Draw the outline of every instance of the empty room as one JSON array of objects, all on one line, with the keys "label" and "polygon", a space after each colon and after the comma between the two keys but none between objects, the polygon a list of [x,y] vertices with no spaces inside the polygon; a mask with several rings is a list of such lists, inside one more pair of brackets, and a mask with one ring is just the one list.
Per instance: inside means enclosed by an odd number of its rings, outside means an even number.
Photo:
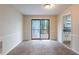
[{"label": "empty room", "polygon": [[78,55],[79,53],[79,45],[78,47],[79,43],[79,5],[77,4],[0,4],[0,54],[3,55]]}]

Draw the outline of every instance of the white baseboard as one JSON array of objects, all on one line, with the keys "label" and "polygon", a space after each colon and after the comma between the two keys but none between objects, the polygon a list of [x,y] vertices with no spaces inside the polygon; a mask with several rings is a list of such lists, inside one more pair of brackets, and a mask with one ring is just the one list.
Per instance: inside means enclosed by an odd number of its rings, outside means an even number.
[{"label": "white baseboard", "polygon": [[2,55],[6,55],[11,51],[18,45],[22,42],[21,41],[19,42],[10,49],[8,49],[10,50],[5,53],[2,53]]},{"label": "white baseboard", "polygon": [[70,50],[71,50],[76,53],[79,54],[77,51],[69,47],[62,43],[63,45],[64,46]]}]

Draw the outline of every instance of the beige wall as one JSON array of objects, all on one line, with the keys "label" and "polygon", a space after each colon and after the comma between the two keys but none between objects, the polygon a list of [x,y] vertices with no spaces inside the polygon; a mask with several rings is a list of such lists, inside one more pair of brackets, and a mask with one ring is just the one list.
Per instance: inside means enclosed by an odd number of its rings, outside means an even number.
[{"label": "beige wall", "polygon": [[24,16],[23,23],[23,27],[24,25],[23,29],[24,33],[23,31],[24,35],[24,40],[31,40],[31,20],[34,19],[50,19],[50,39],[57,39],[57,21],[56,16]]},{"label": "beige wall", "polygon": [[[63,23],[63,16],[69,14],[71,14],[72,18],[72,42],[71,46],[72,44],[72,49],[77,50],[75,51],[79,52],[79,45],[78,47],[79,43],[79,5],[72,5],[72,6],[68,8],[63,12],[60,14],[59,13],[58,20],[58,39],[61,43],[62,39],[62,29],[63,25],[62,27]],[[60,28],[59,29],[59,27],[60,27]]]},{"label": "beige wall", "polygon": [[9,5],[0,5],[0,41],[1,39],[3,44],[3,48],[2,51],[3,49],[2,54],[6,54],[10,51],[18,44],[22,41],[22,17],[21,13],[19,13],[16,9]]}]

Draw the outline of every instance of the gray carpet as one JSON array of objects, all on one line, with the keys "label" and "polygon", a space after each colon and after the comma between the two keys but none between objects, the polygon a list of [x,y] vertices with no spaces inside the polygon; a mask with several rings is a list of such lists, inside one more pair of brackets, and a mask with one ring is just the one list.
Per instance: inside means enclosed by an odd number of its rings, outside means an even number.
[{"label": "gray carpet", "polygon": [[15,48],[9,53],[7,54],[10,55],[76,55],[76,53],[66,48],[66,47],[59,43],[55,41],[49,40],[32,40],[30,41],[24,41]]}]

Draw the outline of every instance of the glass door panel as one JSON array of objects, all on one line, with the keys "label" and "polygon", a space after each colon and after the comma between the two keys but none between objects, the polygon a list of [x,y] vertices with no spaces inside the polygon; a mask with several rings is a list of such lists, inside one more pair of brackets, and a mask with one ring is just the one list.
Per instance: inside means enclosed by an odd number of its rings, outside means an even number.
[{"label": "glass door panel", "polygon": [[40,30],[32,30],[32,36],[33,40],[35,38],[40,38]]},{"label": "glass door panel", "polygon": [[44,19],[43,20],[39,19],[39,20],[34,19],[36,20],[32,20],[32,39],[49,39],[49,21]]},{"label": "glass door panel", "polygon": [[40,20],[32,20],[32,39],[36,39],[40,38]]},{"label": "glass door panel", "polygon": [[49,24],[49,21],[47,20],[41,20],[41,38],[44,39],[48,39],[49,35],[48,37],[49,32],[48,34],[49,30],[49,26],[48,28]]},{"label": "glass door panel", "polygon": [[40,21],[38,20],[32,20],[32,29],[40,29]]},{"label": "glass door panel", "polygon": [[41,29],[48,29],[48,20],[41,20]]}]

